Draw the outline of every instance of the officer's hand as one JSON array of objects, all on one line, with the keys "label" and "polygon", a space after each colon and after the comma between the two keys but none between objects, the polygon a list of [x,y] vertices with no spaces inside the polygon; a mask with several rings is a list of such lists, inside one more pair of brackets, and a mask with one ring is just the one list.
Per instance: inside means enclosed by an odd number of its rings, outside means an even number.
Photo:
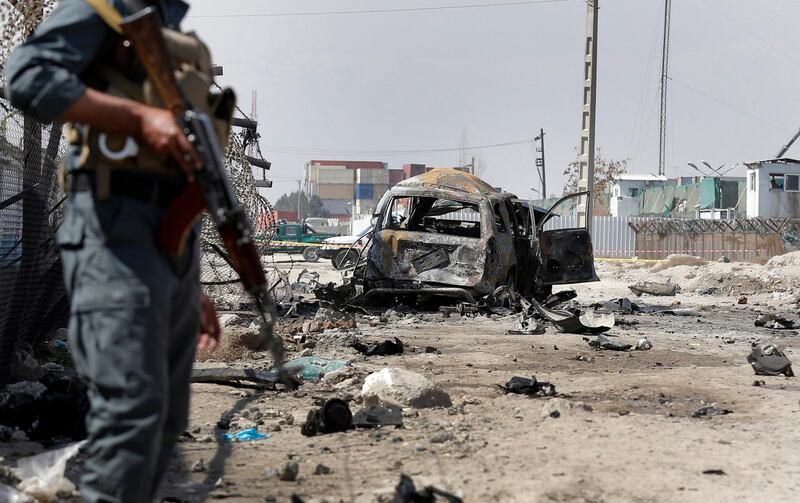
[{"label": "officer's hand", "polygon": [[214,350],[219,344],[221,332],[219,323],[216,311],[212,303],[204,293],[201,293],[200,300],[201,331],[199,335],[197,351],[202,351],[206,349],[210,350]]},{"label": "officer's hand", "polygon": [[141,114],[140,137],[147,146],[158,153],[170,155],[179,165],[190,181],[194,181],[194,171],[201,166],[201,161],[196,151],[178,125],[172,113],[168,110],[151,107],[143,107]]}]

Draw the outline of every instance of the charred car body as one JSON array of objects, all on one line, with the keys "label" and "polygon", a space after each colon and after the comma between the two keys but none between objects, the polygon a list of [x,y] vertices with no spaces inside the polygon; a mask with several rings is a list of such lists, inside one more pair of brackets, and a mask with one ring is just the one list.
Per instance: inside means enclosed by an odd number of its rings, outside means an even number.
[{"label": "charred car body", "polygon": [[450,168],[440,168],[400,182],[384,194],[373,218],[374,231],[367,255],[364,286],[367,300],[380,296],[393,295],[437,296],[458,297],[469,302],[493,292],[499,286],[506,285],[525,295],[539,297],[548,295],[553,285],[599,280],[595,274],[591,238],[586,228],[543,230],[543,225],[557,214],[551,210],[585,193],[574,194],[561,200],[550,210],[539,209],[512,194],[498,191],[476,176]]}]

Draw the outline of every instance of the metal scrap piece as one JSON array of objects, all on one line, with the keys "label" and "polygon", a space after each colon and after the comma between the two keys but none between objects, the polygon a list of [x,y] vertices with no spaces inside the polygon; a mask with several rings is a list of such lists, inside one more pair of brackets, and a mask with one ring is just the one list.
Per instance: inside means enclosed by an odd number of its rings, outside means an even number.
[{"label": "metal scrap piece", "polygon": [[540,304],[534,299],[531,303],[535,310],[544,318],[554,324],[560,332],[571,333],[599,333],[607,331],[614,326],[615,320],[613,314],[603,314],[593,311],[588,311],[582,314],[574,314],[567,311],[551,309],[546,308]]},{"label": "metal scrap piece", "polygon": [[603,349],[617,351],[627,351],[631,349],[632,345],[624,342],[612,340],[604,335],[599,335],[593,339],[586,339],[589,346],[598,349]]},{"label": "metal scrap piece", "polygon": [[658,296],[675,296],[679,289],[677,285],[668,282],[664,283],[644,281],[640,281],[635,284],[628,287],[636,296],[641,296],[642,294],[646,294]]},{"label": "metal scrap piece", "polygon": [[766,343],[768,344],[758,345],[753,347],[751,354],[747,356],[747,360],[753,368],[756,375],[776,376],[782,374],[787,377],[793,377],[794,375],[791,366],[791,362],[779,348],[774,343]]}]

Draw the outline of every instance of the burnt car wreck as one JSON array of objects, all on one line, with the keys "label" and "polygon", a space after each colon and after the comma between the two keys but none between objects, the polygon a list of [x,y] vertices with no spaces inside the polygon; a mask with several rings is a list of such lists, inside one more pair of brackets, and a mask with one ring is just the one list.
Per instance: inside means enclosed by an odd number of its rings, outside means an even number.
[{"label": "burnt car wreck", "polygon": [[551,293],[552,285],[596,281],[590,233],[586,228],[568,228],[544,230],[545,223],[559,216],[554,209],[571,203],[584,192],[564,197],[547,211],[509,193],[498,191],[477,176],[450,168],[439,168],[401,182],[384,194],[373,217],[374,228],[371,245],[366,253],[364,280],[365,301],[374,301],[381,297],[415,296],[419,298],[448,297],[470,302],[494,292],[498,287],[507,286],[525,296],[543,298]]}]

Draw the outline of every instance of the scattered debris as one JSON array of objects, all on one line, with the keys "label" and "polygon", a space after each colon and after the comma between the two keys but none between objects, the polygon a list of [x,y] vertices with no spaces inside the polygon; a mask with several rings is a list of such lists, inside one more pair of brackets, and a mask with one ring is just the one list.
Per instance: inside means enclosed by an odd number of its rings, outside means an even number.
[{"label": "scattered debris", "polygon": [[696,290],[696,293],[700,295],[715,295],[719,290],[718,288],[714,287],[703,287],[705,288],[700,288]]},{"label": "scattered debris", "polygon": [[538,322],[534,317],[520,314],[514,329],[508,330],[506,334],[513,335],[540,335],[546,333],[546,328],[544,324]]},{"label": "scattered debris", "polygon": [[588,311],[582,314],[574,314],[568,311],[549,309],[544,307],[534,300],[532,302],[533,308],[544,318],[554,324],[560,332],[571,333],[600,333],[610,330],[614,325],[615,320],[613,314],[605,314],[594,311]]},{"label": "scattered debris", "polygon": [[544,307],[552,309],[564,303],[577,297],[577,292],[574,290],[562,290],[551,295],[541,303]]},{"label": "scattered debris", "polygon": [[440,498],[447,503],[463,503],[462,499],[452,494],[432,486],[427,486],[421,490],[417,490],[413,481],[409,476],[401,473],[401,479],[395,489],[394,498],[391,503],[434,503]]},{"label": "scattered debris", "polygon": [[628,287],[638,298],[643,294],[658,296],[675,296],[679,290],[678,286],[669,282],[664,283],[648,281],[641,281]]},{"label": "scattered debris", "polygon": [[247,368],[196,368],[192,370],[191,382],[196,383],[208,383],[226,385],[237,387],[245,387],[260,386],[271,388],[278,382],[278,373],[275,371],[259,371]]},{"label": "scattered debris", "polygon": [[196,473],[201,473],[206,471],[205,461],[201,458],[194,462],[191,468],[191,472]]},{"label": "scattered debris", "polygon": [[727,409],[720,409],[716,407],[712,406],[707,406],[701,408],[697,410],[692,413],[691,417],[709,417],[729,414],[734,411]]},{"label": "scattered debris", "polygon": [[320,332],[332,329],[354,329],[357,325],[355,317],[353,315],[346,312],[324,307],[320,307],[317,312],[313,320],[309,321],[307,326],[304,332]]},{"label": "scattered debris", "polygon": [[755,380],[752,385],[755,387],[762,387],[766,386],[766,382],[762,380]]},{"label": "scattered debris", "polygon": [[256,428],[248,428],[235,433],[225,433],[221,436],[223,440],[240,442],[247,441],[263,440],[271,437],[271,435],[259,433]]},{"label": "scattered debris", "polygon": [[395,337],[394,340],[388,340],[378,343],[373,343],[368,345],[360,341],[358,341],[351,346],[361,353],[367,356],[386,356],[403,354],[404,350],[403,344],[399,339]]},{"label": "scattered debris", "polygon": [[29,374],[40,376],[35,380],[26,380],[9,385],[4,388],[0,387],[0,424],[19,430],[32,440],[49,439],[59,437],[80,440],[86,438],[85,417],[89,407],[85,382],[71,369],[55,364],[40,365],[34,360],[38,370]]},{"label": "scattered debris", "polygon": [[387,405],[395,405],[403,407],[421,408],[436,407],[449,407],[453,404],[450,396],[438,386],[422,375],[406,370],[398,368],[385,368],[367,376],[362,389],[362,394],[367,405],[374,404],[378,402]]},{"label": "scattered debris", "polygon": [[305,436],[314,436],[318,434],[326,434],[347,431],[353,427],[353,416],[346,401],[339,399],[329,399],[320,408],[309,411],[306,422],[301,429],[301,433]]},{"label": "scattered debris", "polygon": [[724,255],[721,255],[718,260],[718,262],[723,263],[730,263],[731,261],[731,260],[728,256]]},{"label": "scattered debris", "polygon": [[768,343],[754,346],[751,353],[747,356],[747,360],[751,365],[757,375],[776,376],[782,374],[787,377],[793,377],[794,375],[791,366],[791,362],[780,349],[780,348],[773,343]]},{"label": "scattered debris", "polygon": [[299,463],[292,461],[285,464],[279,473],[279,479],[283,481],[288,481],[292,482],[297,480],[299,473]]},{"label": "scattered debris", "polygon": [[742,295],[738,298],[737,303],[737,304],[742,305],[746,304],[748,303],[748,299],[746,296]]},{"label": "scattered debris", "polygon": [[316,467],[314,471],[314,475],[327,475],[331,473],[332,472],[331,468],[325,465],[320,463]]},{"label": "scattered debris", "polygon": [[65,475],[66,464],[68,460],[75,456],[85,443],[85,440],[62,448],[48,451],[32,456],[18,460],[14,474],[21,480],[17,485],[17,489],[39,501],[49,502],[58,500],[58,493],[70,493],[75,490],[75,486]]},{"label": "scattered debris", "polygon": [[631,344],[626,343],[610,339],[610,338],[604,335],[599,335],[593,339],[585,337],[584,339],[587,341],[589,346],[597,349],[601,349],[617,351],[627,351],[632,348]]},{"label": "scattered debris", "polygon": [[532,396],[556,396],[556,392],[555,385],[544,381],[537,381],[536,377],[528,378],[526,377],[514,376],[503,386],[497,385],[507,393],[520,394]]},{"label": "scattered debris", "polygon": [[648,339],[647,337],[643,337],[637,341],[637,343],[634,348],[636,350],[648,350],[652,349],[653,345],[652,344]]},{"label": "scattered debris", "polygon": [[359,427],[395,426],[399,427],[403,425],[402,411],[400,407],[394,406],[389,406],[371,405],[363,408],[356,412],[353,418],[353,426]]},{"label": "scattered debris", "polygon": [[709,475],[716,475],[723,476],[728,474],[723,470],[721,469],[707,469],[702,471],[702,474]]},{"label": "scattered debris", "polygon": [[773,314],[760,314],[756,319],[754,323],[755,327],[762,327],[779,330],[790,329],[796,328],[796,322]]}]

